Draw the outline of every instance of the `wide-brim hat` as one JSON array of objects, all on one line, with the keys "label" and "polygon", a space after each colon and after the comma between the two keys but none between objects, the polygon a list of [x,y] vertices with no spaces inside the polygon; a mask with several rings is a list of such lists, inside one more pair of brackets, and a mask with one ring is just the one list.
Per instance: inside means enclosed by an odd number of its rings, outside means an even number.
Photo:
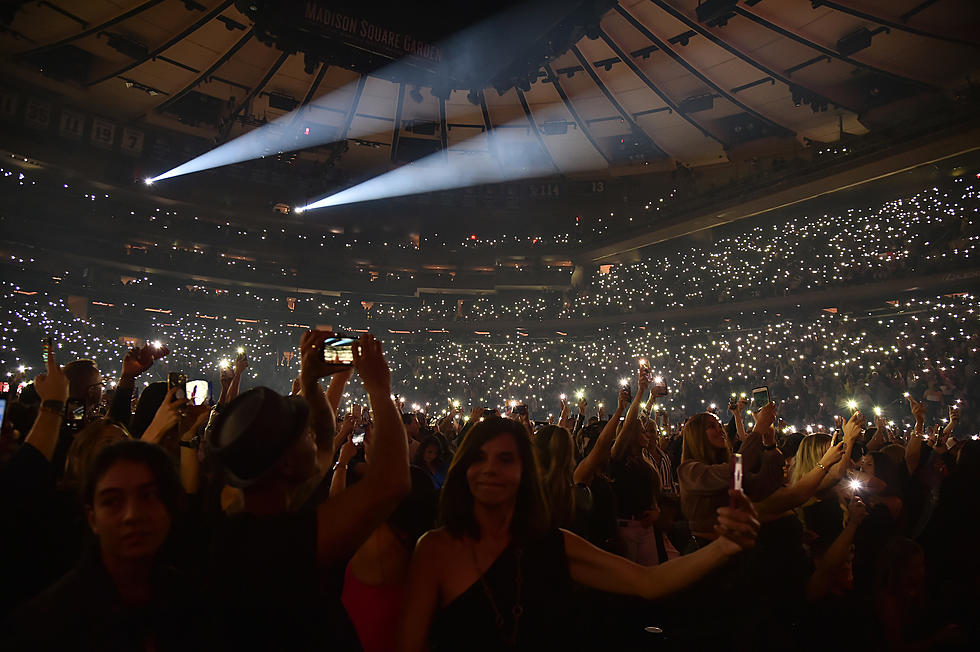
[{"label": "wide-brim hat", "polygon": [[306,430],[309,414],[309,407],[305,400],[298,396],[282,396],[267,387],[258,387],[241,394],[221,411],[208,436],[207,443],[209,452],[225,471],[229,483],[237,487],[245,487],[257,481],[277,463]]}]

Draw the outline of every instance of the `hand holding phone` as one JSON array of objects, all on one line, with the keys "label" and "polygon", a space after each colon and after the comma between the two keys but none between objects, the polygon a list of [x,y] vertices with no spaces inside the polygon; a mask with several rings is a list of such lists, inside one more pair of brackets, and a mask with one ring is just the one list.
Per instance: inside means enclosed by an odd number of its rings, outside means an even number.
[{"label": "hand holding phone", "polygon": [[752,389],[752,399],[754,407],[756,411],[772,401],[768,386],[760,386]]},{"label": "hand holding phone", "polygon": [[730,506],[733,510],[736,506],[737,500],[736,495],[742,493],[743,469],[742,455],[738,453],[734,453],[731,459],[731,479]]},{"label": "hand holding phone", "polygon": [[175,397],[180,400],[183,400],[187,398],[186,388],[187,382],[187,375],[180,372],[170,372],[168,375],[168,389],[178,388]]}]

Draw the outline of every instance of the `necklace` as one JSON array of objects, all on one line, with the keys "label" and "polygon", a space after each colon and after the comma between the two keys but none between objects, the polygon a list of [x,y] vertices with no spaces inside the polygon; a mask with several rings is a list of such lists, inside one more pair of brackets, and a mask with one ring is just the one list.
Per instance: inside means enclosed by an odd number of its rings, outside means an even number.
[{"label": "necklace", "polygon": [[505,631],[505,620],[498,607],[497,603],[480,567],[476,556],[475,543],[471,543],[470,549],[474,565],[479,574],[479,579],[484,593],[490,604],[495,616],[495,625],[509,647],[514,648],[517,642],[520,619],[523,613],[523,607],[521,603],[521,596],[523,579],[521,562],[522,558],[522,550],[518,547],[513,550],[516,560],[514,605],[511,609],[513,620],[513,628],[509,637]]}]

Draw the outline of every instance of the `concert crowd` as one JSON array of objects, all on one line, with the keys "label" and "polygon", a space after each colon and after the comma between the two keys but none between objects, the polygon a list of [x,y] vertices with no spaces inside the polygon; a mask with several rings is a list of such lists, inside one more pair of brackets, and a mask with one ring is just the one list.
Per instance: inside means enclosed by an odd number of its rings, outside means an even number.
[{"label": "concert crowd", "polygon": [[[45,280],[22,258],[16,280],[4,280],[0,361],[6,385],[0,452],[0,573],[0,649],[181,650],[532,650],[766,649],[963,650],[978,646],[980,467],[980,300],[962,292],[885,296],[860,311],[800,310],[740,315],[693,325],[677,320],[548,335],[526,331],[454,337],[437,325],[462,318],[480,325],[504,318],[577,318],[603,311],[624,312],[766,298],[966,268],[975,249],[975,189],[960,184],[815,222],[804,218],[751,228],[707,248],[665,252],[597,275],[582,294],[505,303],[483,300],[465,316],[449,301],[444,311],[402,307],[433,327],[425,331],[351,332],[352,313],[319,306],[317,316],[341,335],[275,317],[247,320],[121,305],[80,314],[64,278]],[[263,311],[261,294],[218,297],[211,310]],[[137,291],[161,306],[169,295],[147,278]],[[386,319],[410,318],[392,308]]]}]

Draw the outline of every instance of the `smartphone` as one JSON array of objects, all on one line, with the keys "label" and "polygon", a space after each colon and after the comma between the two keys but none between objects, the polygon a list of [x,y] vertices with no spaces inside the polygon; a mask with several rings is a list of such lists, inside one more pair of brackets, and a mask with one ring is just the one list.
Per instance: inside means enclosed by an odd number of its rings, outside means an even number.
[{"label": "smartphone", "polygon": [[663,377],[658,376],[653,378],[653,385],[657,388],[661,388],[656,393],[661,396],[666,396],[670,393],[667,388],[666,381]]},{"label": "smartphone", "polygon": [[364,443],[366,429],[364,424],[362,423],[356,426],[352,433],[351,442],[355,445],[360,445]]},{"label": "smartphone", "polygon": [[53,346],[53,339],[49,336],[45,336],[42,340],[42,365],[45,366],[41,368],[46,368],[47,362],[51,351]]},{"label": "smartphone", "polygon": [[182,400],[187,398],[186,390],[187,380],[187,375],[180,372],[170,372],[168,375],[168,390],[175,388],[179,388],[175,395],[177,399]]},{"label": "smartphone", "polygon": [[768,386],[762,386],[752,389],[752,401],[754,406],[758,409],[771,402],[771,398]]},{"label": "smartphone", "polygon": [[80,429],[84,426],[86,414],[86,406],[84,400],[70,400],[66,402],[66,409],[64,423],[71,429],[76,431]]},{"label": "smartphone", "polygon": [[514,407],[512,411],[513,414],[526,415],[528,414],[528,406],[525,404],[521,404]]},{"label": "smartphone", "polygon": [[738,453],[732,455],[731,462],[731,484],[732,494],[730,497],[730,506],[735,509],[736,503],[735,493],[742,493],[743,468],[742,455]]},{"label": "smartphone", "polygon": [[209,381],[205,380],[188,381],[185,385],[185,396],[189,399],[193,405],[198,406],[208,403],[211,397],[211,386]]},{"label": "smartphone", "polygon": [[7,401],[6,398],[0,398],[0,424],[2,424],[4,419],[6,406]]},{"label": "smartphone", "polygon": [[353,366],[353,354],[352,345],[357,339],[343,335],[331,333],[325,340],[323,344],[323,359],[326,363],[348,366]]},{"label": "smartphone", "polygon": [[738,401],[737,397],[731,397],[729,403],[729,409],[730,411],[734,411],[737,407],[737,403]]}]

